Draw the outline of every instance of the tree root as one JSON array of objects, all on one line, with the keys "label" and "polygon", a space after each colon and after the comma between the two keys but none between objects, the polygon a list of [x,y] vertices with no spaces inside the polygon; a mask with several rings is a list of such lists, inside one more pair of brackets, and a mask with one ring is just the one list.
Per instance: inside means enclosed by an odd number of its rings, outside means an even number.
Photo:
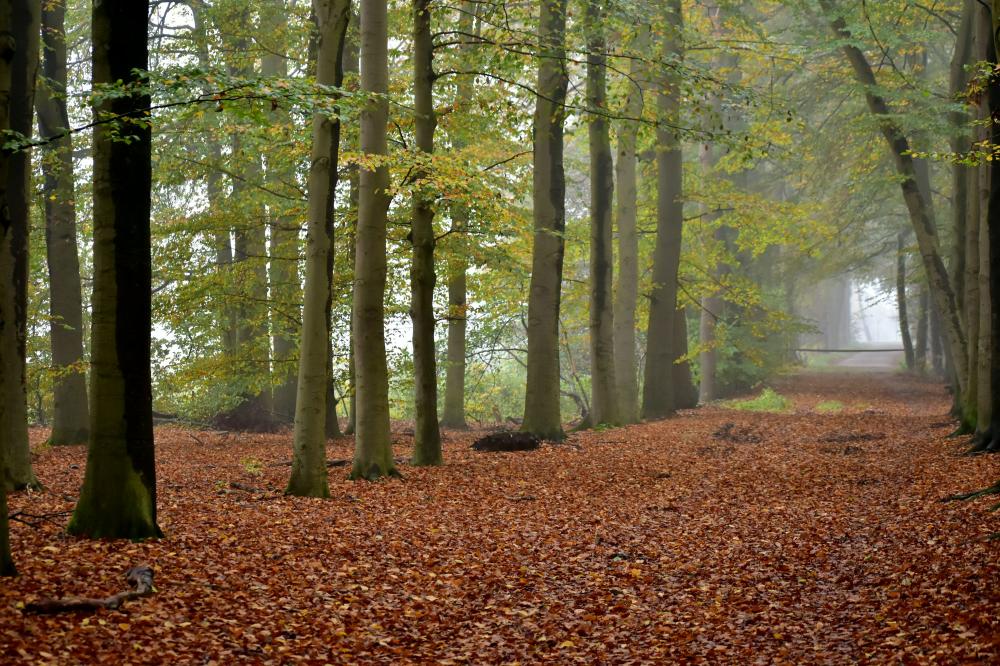
[{"label": "tree root", "polygon": [[984,497],[996,495],[1000,495],[1000,482],[998,482],[989,487],[975,491],[955,494],[942,498],[941,502],[962,501],[967,501]]},{"label": "tree root", "polygon": [[128,569],[125,574],[126,581],[132,589],[104,598],[69,597],[58,599],[45,599],[25,604],[23,612],[38,614],[53,614],[65,612],[84,611],[94,611],[100,609],[108,609],[112,610],[120,608],[124,602],[153,594],[155,590],[153,583],[154,572],[149,566],[139,566]]}]

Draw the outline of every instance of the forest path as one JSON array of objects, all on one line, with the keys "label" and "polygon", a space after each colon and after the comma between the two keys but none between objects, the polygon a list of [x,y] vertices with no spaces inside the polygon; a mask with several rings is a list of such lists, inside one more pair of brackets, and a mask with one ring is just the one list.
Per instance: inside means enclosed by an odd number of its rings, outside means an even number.
[{"label": "forest path", "polygon": [[[406,479],[373,484],[349,482],[344,467],[330,469],[331,500],[284,498],[291,437],[157,431],[160,522],[168,538],[149,543],[93,542],[63,537],[65,514],[33,527],[13,523],[13,543],[22,577],[0,584],[0,653],[29,661],[76,663],[97,660],[161,663],[169,661],[363,663],[854,663],[868,661],[995,663],[1000,656],[999,546],[988,537],[1000,529],[1000,519],[985,510],[992,502],[940,503],[944,495],[985,486],[1000,478],[1000,458],[959,456],[963,442],[949,439],[948,397],[940,385],[899,374],[825,373],[782,378],[775,387],[795,404],[787,414],[756,414],[713,405],[658,422],[571,436],[568,442],[517,454],[478,454],[468,450],[475,433],[446,433],[446,466],[434,469],[401,468]],[[15,605],[38,595],[109,594],[122,589],[122,571],[141,562],[155,567],[158,593],[115,612],[42,618],[22,615]],[[46,492],[12,497],[12,509],[44,514],[71,509],[83,472],[83,449],[41,449],[35,462]],[[350,439],[331,443],[328,458],[349,457]],[[397,455],[408,455],[411,438],[399,432]]]},{"label": "forest path", "polygon": [[863,369],[887,372],[892,372],[901,368],[904,361],[903,352],[893,351],[869,351],[865,352],[846,353],[834,363],[837,367],[848,369]]}]

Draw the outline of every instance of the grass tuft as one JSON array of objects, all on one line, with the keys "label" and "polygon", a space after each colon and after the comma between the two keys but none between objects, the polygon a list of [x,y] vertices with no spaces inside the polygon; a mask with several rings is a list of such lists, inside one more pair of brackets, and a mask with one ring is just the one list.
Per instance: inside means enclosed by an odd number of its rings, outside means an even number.
[{"label": "grass tuft", "polygon": [[756,397],[748,400],[730,401],[724,405],[729,408],[743,411],[762,412],[770,412],[775,413],[789,411],[792,406],[791,401],[770,388],[766,388]]}]

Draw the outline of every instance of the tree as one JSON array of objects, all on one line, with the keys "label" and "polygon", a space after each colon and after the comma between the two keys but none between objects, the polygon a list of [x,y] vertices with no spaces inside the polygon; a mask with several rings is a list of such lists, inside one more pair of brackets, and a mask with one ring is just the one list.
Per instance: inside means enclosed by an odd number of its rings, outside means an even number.
[{"label": "tree", "polygon": [[567,0],[540,0],[538,26],[539,61],[537,91],[533,124],[533,209],[534,229],[528,307],[527,338],[527,375],[522,429],[543,438],[558,440],[564,437],[560,415],[559,318],[564,247],[565,215],[565,177],[563,165],[563,140],[566,94],[568,83],[565,58],[565,41]]},{"label": "tree", "polygon": [[917,168],[910,151],[910,142],[897,123],[885,98],[880,94],[873,70],[865,55],[852,41],[852,35],[843,16],[835,14],[835,8],[831,0],[820,0],[821,7],[829,14],[833,33],[843,41],[841,48],[853,71],[858,83],[863,87],[868,108],[877,120],[894,160],[897,171],[901,179],[900,185],[921,254],[931,299],[940,313],[950,352],[955,365],[959,392],[964,391],[967,384],[967,368],[966,339],[954,290],[943,260],[932,210],[919,184]]},{"label": "tree", "polygon": [[[447,321],[447,356],[444,404],[441,425],[457,429],[467,429],[465,409],[465,385],[467,341],[467,279],[468,261],[463,248],[449,255],[447,263],[447,283],[449,306]],[[457,20],[459,32],[466,35],[476,35],[479,26],[476,20],[479,4],[471,0],[462,0]],[[451,230],[454,234],[466,234],[469,221],[469,211],[467,206],[459,204],[452,207],[451,215],[452,221]],[[473,79],[467,76],[461,78],[457,86],[455,106],[461,109],[472,101]],[[465,62],[471,56],[474,45],[473,40],[468,39],[459,46],[459,57]],[[452,140],[457,151],[465,147],[465,142],[460,136]]]},{"label": "tree", "polygon": [[94,282],[92,326],[91,419],[89,444],[84,483],[68,529],[69,533],[96,538],[144,538],[161,536],[156,517],[156,492],[150,363],[151,315],[150,211],[151,203],[151,129],[149,119],[150,96],[143,89],[144,71],[148,69],[147,26],[149,3],[130,0],[108,0],[92,5],[93,73],[94,87],[125,82],[119,93],[100,97],[94,104],[95,119],[93,164]]},{"label": "tree", "polygon": [[607,17],[604,3],[599,0],[589,0],[586,9],[587,47],[587,97],[589,110],[588,127],[590,159],[590,291],[591,415],[592,425],[621,423],[618,399],[614,353],[612,216],[614,182],[613,175],[614,171],[610,140],[607,97],[607,46],[603,31],[603,24]]},{"label": "tree", "polygon": [[[0,281],[0,388],[5,396],[9,395],[8,387],[19,382],[17,359],[18,355],[14,307],[15,302],[13,283],[5,278]],[[13,2],[2,1],[0,5],[0,88],[0,132],[10,130],[13,67],[18,47],[12,28]],[[13,224],[9,202],[8,177],[11,168],[12,154],[8,149],[0,150],[0,269],[5,277],[13,271]],[[16,574],[10,548],[7,501],[7,492],[10,481],[6,460],[8,447],[0,446],[0,576],[8,576]],[[8,402],[0,399],[0,433],[6,441],[12,438],[13,425],[7,416]]]},{"label": "tree", "polygon": [[437,411],[437,373],[435,356],[433,299],[435,282],[434,251],[435,246],[433,193],[427,180],[430,156],[434,148],[434,134],[437,122],[433,101],[433,43],[429,0],[413,0],[414,98],[414,119],[418,165],[413,176],[414,187],[410,234],[412,246],[411,277],[411,309],[415,396],[415,431],[412,461],[414,465],[440,465],[443,461]]},{"label": "tree", "polygon": [[[14,488],[36,487],[38,483],[32,470],[27,428],[26,368],[28,255],[30,219],[31,150],[23,149],[11,154],[7,177],[7,203],[10,209],[12,266],[10,271],[3,274],[0,279],[9,280],[14,290],[14,325],[16,332],[18,354],[11,360],[17,367],[16,374],[21,380],[5,384],[3,399],[7,404],[0,430],[5,433],[8,471]],[[13,54],[9,117],[10,129],[24,136],[31,136],[38,60],[40,25],[40,8],[37,3],[23,2],[13,4],[11,28],[14,40],[18,45]]]},{"label": "tree", "polygon": [[[309,199],[306,258],[306,278],[295,411],[294,452],[291,475],[286,493],[299,496],[329,497],[325,454],[327,410],[335,410],[335,404],[328,401],[330,319],[327,311],[331,299],[328,275],[333,248],[327,225],[333,216],[339,157],[340,120],[325,113],[315,112],[313,120],[313,135],[309,174]],[[317,42],[316,84],[324,86],[340,87],[343,77],[343,50],[350,9],[350,0],[313,0],[313,11],[318,28]]]},{"label": "tree", "polygon": [[[641,58],[632,58],[629,70],[629,89],[623,113],[625,119],[620,122],[618,131],[616,175],[618,184],[616,212],[618,237],[618,273],[613,315],[614,325],[613,337],[615,373],[621,418],[626,423],[639,421],[638,370],[636,354],[637,309],[639,274],[639,237],[637,225],[637,141],[640,118],[643,112],[646,66]],[[640,26],[631,48],[638,53],[644,53],[649,43],[649,30],[644,26]]]},{"label": "tree", "polygon": [[42,167],[44,177],[42,192],[45,208],[46,257],[50,289],[50,339],[53,368],[56,374],[53,390],[54,401],[52,430],[49,440],[54,445],[82,444],[88,440],[89,412],[86,388],[86,375],[83,363],[83,319],[80,270],[78,253],[72,139],[68,132],[70,127],[65,96],[67,83],[67,54],[65,24],[66,7],[64,0],[41,4],[43,85],[38,86],[36,99],[39,133],[42,139],[48,141]]},{"label": "tree", "polygon": [[644,418],[661,418],[672,414],[675,408],[674,366],[676,358],[677,279],[679,267],[683,218],[682,185],[682,150],[679,137],[675,132],[679,117],[681,80],[678,70],[682,54],[682,38],[683,20],[680,0],[668,0],[665,4],[665,27],[660,42],[666,64],[657,98],[658,122],[656,132],[657,196],[657,224],[656,243],[653,256],[653,285],[650,298],[646,361],[643,390],[642,414]]},{"label": "tree", "polygon": [[360,118],[361,146],[364,162],[360,168],[358,225],[356,243],[355,277],[352,324],[354,334],[357,405],[354,457],[351,478],[375,479],[397,475],[391,447],[388,394],[388,369],[386,360],[384,302],[387,275],[386,236],[387,213],[389,204],[389,169],[384,157],[387,153],[388,100],[388,44],[386,0],[361,0],[360,21],[361,56],[361,90],[369,96]]}]

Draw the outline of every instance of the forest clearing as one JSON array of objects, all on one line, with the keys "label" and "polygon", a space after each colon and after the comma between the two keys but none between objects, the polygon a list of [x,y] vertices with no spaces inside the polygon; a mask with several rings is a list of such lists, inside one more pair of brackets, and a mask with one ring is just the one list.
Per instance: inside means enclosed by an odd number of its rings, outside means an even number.
[{"label": "forest clearing", "polygon": [[[938,383],[896,375],[830,372],[786,377],[775,388],[793,403],[787,413],[757,413],[711,405],[668,420],[571,436],[528,453],[475,453],[468,448],[475,433],[445,432],[446,466],[430,468],[401,467],[404,479],[360,485],[347,479],[347,467],[330,468],[330,500],[286,497],[287,435],[219,435],[168,427],[157,429],[160,520],[168,539],[139,543],[77,540],[62,534],[83,474],[84,450],[47,447],[34,460],[46,492],[13,498],[12,509],[56,515],[30,526],[15,521],[10,528],[22,575],[0,589],[0,642],[26,663],[126,662],[385,663],[852,663],[872,661],[991,663],[1000,657],[997,577],[1000,571],[991,537],[1000,527],[990,501],[941,503],[944,496],[988,485],[1000,475],[1000,460],[959,455],[962,442],[949,438],[948,398]],[[25,615],[15,605],[38,597],[111,594],[123,588],[122,572],[140,562],[155,568],[157,594],[99,614]],[[412,451],[412,437],[398,426],[394,454],[405,459]],[[350,442],[341,438],[327,448],[328,459],[350,458]]]}]

